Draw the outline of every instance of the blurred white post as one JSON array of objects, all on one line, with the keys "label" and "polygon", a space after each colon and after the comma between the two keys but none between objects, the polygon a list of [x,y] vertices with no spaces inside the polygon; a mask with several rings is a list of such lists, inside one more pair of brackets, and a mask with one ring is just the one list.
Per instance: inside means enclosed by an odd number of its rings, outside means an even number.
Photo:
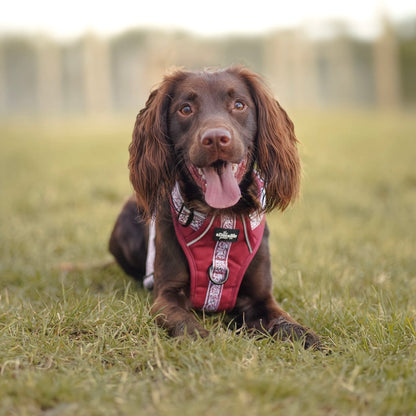
[{"label": "blurred white post", "polygon": [[85,105],[87,113],[98,114],[108,113],[111,109],[110,65],[107,42],[93,35],[89,34],[84,39],[83,51],[84,55],[83,60],[83,66],[85,93]]},{"label": "blurred white post", "polygon": [[41,114],[49,115],[58,113],[62,111],[62,69],[60,63],[60,54],[59,45],[51,40],[44,37],[39,37],[36,42],[37,62],[37,93],[38,109]]},{"label": "blurred white post", "polygon": [[0,116],[5,115],[7,110],[6,107],[6,98],[5,93],[6,89],[5,80],[5,71],[4,52],[3,54],[4,46],[3,42],[0,38]]},{"label": "blurred white post", "polygon": [[308,106],[316,102],[316,76],[314,68],[315,54],[312,42],[300,31],[293,31],[277,32],[265,41],[264,57],[265,63],[265,71],[278,99],[282,101],[282,105],[288,105],[300,107]]},{"label": "blurred white post", "polygon": [[401,101],[400,86],[400,82],[397,39],[392,26],[387,18],[383,18],[383,31],[374,44],[375,81],[376,86],[377,102],[378,106],[384,108],[391,108],[398,107]]},{"label": "blurred white post", "polygon": [[277,32],[271,35],[270,38],[265,41],[266,42],[264,50],[265,66],[265,71],[270,84],[275,92],[277,98],[283,106],[293,104],[294,100],[293,85],[293,69],[291,65],[290,59],[292,44],[291,40],[293,35],[291,31],[285,32]]}]

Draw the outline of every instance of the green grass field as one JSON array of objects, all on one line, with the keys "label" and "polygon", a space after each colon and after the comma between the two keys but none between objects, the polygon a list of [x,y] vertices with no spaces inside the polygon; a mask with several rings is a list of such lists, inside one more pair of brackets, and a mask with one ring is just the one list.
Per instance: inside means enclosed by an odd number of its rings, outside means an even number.
[{"label": "green grass field", "polygon": [[[228,415],[415,415],[416,407],[416,114],[362,112],[293,113],[301,148],[304,172],[302,197],[288,211],[269,215],[276,298],[291,315],[320,334],[330,354],[302,350],[299,345],[252,338],[227,328],[221,316],[200,316],[212,333],[207,340],[171,339],[156,326],[149,312],[151,296],[124,275],[117,266],[96,267],[110,259],[106,244],[121,203],[131,193],[127,168],[128,147],[134,116],[127,120],[2,121],[0,125],[0,415]],[[69,271],[67,263],[82,266]]]}]

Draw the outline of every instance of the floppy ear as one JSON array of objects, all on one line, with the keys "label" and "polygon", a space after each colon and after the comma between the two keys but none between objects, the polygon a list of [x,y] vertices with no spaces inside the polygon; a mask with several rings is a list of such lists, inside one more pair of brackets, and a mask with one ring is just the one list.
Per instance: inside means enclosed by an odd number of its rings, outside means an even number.
[{"label": "floppy ear", "polygon": [[149,219],[155,214],[160,202],[170,194],[176,179],[173,149],[169,140],[167,122],[171,91],[174,86],[175,77],[173,75],[165,78],[159,87],[150,94],[145,106],[139,113],[136,119],[132,137],[132,141],[129,147],[130,156],[128,165],[130,172],[130,179],[135,192],[138,205],[145,219]]},{"label": "floppy ear", "polygon": [[238,73],[248,85],[257,109],[257,126],[256,159],[257,169],[265,184],[266,200],[266,212],[276,208],[284,210],[297,195],[299,191],[301,167],[297,147],[297,141],[294,131],[294,125],[285,111],[274,98],[272,94],[258,75],[245,68],[237,68]]}]

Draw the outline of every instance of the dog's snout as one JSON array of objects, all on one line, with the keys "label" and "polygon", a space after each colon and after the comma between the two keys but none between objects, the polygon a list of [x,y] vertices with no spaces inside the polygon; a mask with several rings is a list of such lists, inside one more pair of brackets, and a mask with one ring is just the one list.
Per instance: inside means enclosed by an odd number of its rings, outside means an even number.
[{"label": "dog's snout", "polygon": [[231,135],[230,131],[224,128],[210,128],[203,133],[201,137],[201,144],[205,147],[209,148],[218,147],[225,147],[231,144]]}]

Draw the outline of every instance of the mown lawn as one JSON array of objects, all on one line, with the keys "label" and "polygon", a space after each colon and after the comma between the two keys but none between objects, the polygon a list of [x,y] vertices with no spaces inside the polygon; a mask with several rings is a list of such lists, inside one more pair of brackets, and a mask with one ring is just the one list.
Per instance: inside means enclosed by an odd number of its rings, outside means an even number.
[{"label": "mown lawn", "polygon": [[356,112],[294,113],[304,166],[303,193],[296,205],[283,214],[274,213],[269,216],[276,298],[294,317],[320,334],[330,354],[302,350],[299,345],[252,338],[228,328],[221,316],[200,316],[212,331],[208,340],[173,340],[157,327],[148,312],[151,296],[124,275],[116,265],[100,267],[111,258],[107,252],[107,240],[118,211],[131,189],[128,181],[127,152],[134,116],[130,119],[43,121],[28,120],[0,121],[0,415],[286,415],[416,415],[416,113]]}]

